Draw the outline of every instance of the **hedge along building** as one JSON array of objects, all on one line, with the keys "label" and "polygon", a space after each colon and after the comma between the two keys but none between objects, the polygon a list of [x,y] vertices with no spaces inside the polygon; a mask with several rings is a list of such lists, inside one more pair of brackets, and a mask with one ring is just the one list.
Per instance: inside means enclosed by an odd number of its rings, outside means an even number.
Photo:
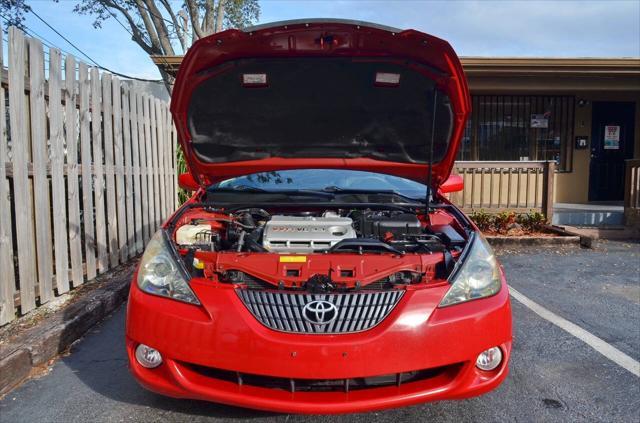
[{"label": "hedge along building", "polygon": [[[556,171],[552,198],[558,203],[622,202],[625,194],[625,159],[640,158],[640,58],[483,58],[467,57],[461,59],[468,79],[472,97],[472,116],[468,122],[459,157],[461,161],[554,161]],[[171,73],[177,72],[182,56],[154,56],[153,60]]]}]

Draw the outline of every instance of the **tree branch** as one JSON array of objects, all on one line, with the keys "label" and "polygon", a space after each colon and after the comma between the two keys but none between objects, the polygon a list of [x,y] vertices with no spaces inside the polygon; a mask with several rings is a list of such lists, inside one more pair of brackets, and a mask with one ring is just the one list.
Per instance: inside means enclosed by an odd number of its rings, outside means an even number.
[{"label": "tree branch", "polygon": [[162,4],[169,14],[173,23],[175,30],[177,36],[180,42],[183,52],[186,52],[187,48],[186,41],[184,36],[184,32],[182,27],[179,23],[176,15],[173,11],[170,4],[169,4],[168,0],[160,0]]},{"label": "tree branch", "polygon": [[149,35],[149,38],[154,49],[158,51],[160,55],[164,53],[158,36],[155,27],[151,21],[148,14],[147,10],[142,0],[135,0],[138,12]]},{"label": "tree branch", "polygon": [[147,7],[151,20],[154,25],[161,45],[163,49],[165,55],[174,55],[175,53],[171,41],[168,30],[163,17],[154,0],[143,0]]},{"label": "tree branch", "polygon": [[144,34],[139,29],[130,13],[123,7],[116,3],[110,0],[104,0],[104,6],[109,7],[115,9],[123,15],[127,21],[130,27],[132,34],[132,39],[148,54],[154,54],[161,52],[154,50],[153,46],[147,43],[144,38]]},{"label": "tree branch", "polygon": [[200,18],[199,7],[196,0],[184,0],[188,10],[192,28],[192,37],[193,41],[194,41],[205,36],[205,35],[200,26]]}]

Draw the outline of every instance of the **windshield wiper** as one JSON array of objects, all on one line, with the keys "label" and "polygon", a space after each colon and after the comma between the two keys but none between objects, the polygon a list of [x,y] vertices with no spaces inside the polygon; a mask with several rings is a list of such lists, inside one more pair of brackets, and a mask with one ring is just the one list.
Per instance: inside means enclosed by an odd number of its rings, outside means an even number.
[{"label": "windshield wiper", "polygon": [[379,194],[392,195],[420,204],[425,203],[421,199],[407,196],[399,193],[393,190],[371,190],[353,189],[343,188],[335,186],[328,186],[323,188],[323,191],[336,194]]},{"label": "windshield wiper", "polygon": [[270,192],[263,189],[246,185],[234,185],[236,186],[224,187],[210,187],[206,190],[209,192],[252,192],[265,193]]},{"label": "windshield wiper", "polygon": [[339,194],[355,194],[374,195],[379,194],[393,196],[418,204],[425,204],[421,199],[404,195],[392,190],[369,190],[342,188],[337,186],[329,186],[325,187],[321,190],[303,189],[279,190],[269,190],[247,185],[235,185],[226,187],[210,187],[207,192],[214,193],[236,193],[240,194],[249,193],[266,194],[292,196],[292,197],[307,196],[320,197],[333,200]]},{"label": "windshield wiper", "polygon": [[230,187],[219,187],[209,188],[208,192],[214,193],[218,192],[233,193],[235,192],[240,193],[249,193],[272,194],[296,196],[313,196],[332,199],[336,196],[332,193],[323,191],[302,189],[294,190],[270,190],[244,185],[237,185]]}]

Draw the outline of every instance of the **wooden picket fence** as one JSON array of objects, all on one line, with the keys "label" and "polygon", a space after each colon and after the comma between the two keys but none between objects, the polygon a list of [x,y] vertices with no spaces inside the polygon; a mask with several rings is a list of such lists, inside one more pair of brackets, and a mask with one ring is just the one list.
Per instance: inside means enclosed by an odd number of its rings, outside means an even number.
[{"label": "wooden picket fence", "polygon": [[4,45],[0,45],[0,67],[2,71],[2,86],[0,90],[0,249],[0,325],[5,324],[141,253],[145,245],[162,222],[177,207],[176,136],[167,104],[140,91],[135,85],[80,62],[68,55],[63,59],[60,50],[49,48],[47,53],[38,39],[28,37],[12,26],[9,30],[7,70],[2,55]]},{"label": "wooden picket fence", "polygon": [[546,215],[550,222],[553,214],[554,195],[555,161],[456,161],[453,172],[463,177],[464,183],[463,191],[450,195],[451,201],[466,212],[483,211],[490,213],[498,213],[503,211],[526,212],[533,210],[538,211]]},{"label": "wooden picket fence", "polygon": [[624,203],[625,223],[627,226],[640,227],[640,159],[626,159],[625,180],[625,190]]}]

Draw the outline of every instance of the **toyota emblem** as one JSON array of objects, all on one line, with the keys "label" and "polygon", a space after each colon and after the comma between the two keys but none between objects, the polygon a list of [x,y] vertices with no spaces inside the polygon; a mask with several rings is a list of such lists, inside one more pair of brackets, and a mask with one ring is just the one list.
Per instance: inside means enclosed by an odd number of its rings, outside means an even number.
[{"label": "toyota emblem", "polygon": [[302,317],[308,322],[315,325],[325,325],[330,323],[336,319],[338,315],[338,308],[331,302],[323,300],[315,300],[307,303],[302,310]]}]

